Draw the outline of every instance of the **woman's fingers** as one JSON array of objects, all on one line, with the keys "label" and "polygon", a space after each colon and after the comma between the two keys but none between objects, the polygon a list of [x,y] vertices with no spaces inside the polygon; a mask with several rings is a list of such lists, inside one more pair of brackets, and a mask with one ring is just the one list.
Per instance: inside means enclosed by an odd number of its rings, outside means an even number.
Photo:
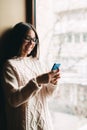
[{"label": "woman's fingers", "polygon": [[49,77],[50,80],[49,81],[54,84],[57,84],[59,77],[60,79],[60,74],[59,70],[55,71],[52,71],[49,73],[50,77],[49,75],[50,79]]},{"label": "woman's fingers", "polygon": [[58,79],[52,79],[51,83],[55,85],[58,83]]},{"label": "woman's fingers", "polygon": [[53,78],[59,78],[60,77],[60,73],[58,72],[57,72],[53,74],[52,77]]}]

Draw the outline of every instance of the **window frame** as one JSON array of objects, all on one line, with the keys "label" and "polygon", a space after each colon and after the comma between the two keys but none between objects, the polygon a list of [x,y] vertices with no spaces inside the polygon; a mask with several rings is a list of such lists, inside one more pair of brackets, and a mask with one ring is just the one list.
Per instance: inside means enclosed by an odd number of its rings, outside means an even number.
[{"label": "window frame", "polygon": [[36,0],[26,0],[26,22],[28,22],[35,26],[36,28]]}]

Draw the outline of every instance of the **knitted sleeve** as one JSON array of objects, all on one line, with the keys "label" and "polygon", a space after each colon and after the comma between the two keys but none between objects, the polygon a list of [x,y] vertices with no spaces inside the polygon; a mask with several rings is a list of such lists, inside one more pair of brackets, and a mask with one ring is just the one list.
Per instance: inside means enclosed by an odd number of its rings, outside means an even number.
[{"label": "knitted sleeve", "polygon": [[50,83],[46,84],[48,85],[44,85],[45,90],[44,88],[45,94],[47,97],[54,96],[57,91],[59,90],[59,86],[58,85],[54,85]]},{"label": "knitted sleeve", "polygon": [[6,64],[4,68],[2,79],[2,85],[4,89],[7,101],[8,101],[11,106],[16,107],[17,107],[24,103],[30,98],[35,95],[36,92],[42,88],[39,86],[38,85],[35,81],[34,79],[31,79],[25,86],[19,87],[17,76],[13,69],[12,70],[12,66],[10,64]]}]

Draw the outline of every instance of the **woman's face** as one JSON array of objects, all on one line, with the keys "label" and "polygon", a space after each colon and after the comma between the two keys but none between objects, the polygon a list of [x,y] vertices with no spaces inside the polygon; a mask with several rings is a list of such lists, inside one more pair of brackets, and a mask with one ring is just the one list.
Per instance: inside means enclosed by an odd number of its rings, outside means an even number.
[{"label": "woman's face", "polygon": [[20,55],[21,57],[25,57],[31,53],[31,52],[34,48],[36,44],[36,36],[34,31],[33,30],[29,30],[24,39],[23,42],[21,49]]}]

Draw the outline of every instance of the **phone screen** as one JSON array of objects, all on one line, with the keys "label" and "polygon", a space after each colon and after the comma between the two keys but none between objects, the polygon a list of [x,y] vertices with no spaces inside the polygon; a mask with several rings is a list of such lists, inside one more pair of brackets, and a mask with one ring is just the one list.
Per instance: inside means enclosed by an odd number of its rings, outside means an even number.
[{"label": "phone screen", "polygon": [[54,64],[51,70],[55,70],[59,69],[59,68],[61,64],[59,63],[54,63]]}]

